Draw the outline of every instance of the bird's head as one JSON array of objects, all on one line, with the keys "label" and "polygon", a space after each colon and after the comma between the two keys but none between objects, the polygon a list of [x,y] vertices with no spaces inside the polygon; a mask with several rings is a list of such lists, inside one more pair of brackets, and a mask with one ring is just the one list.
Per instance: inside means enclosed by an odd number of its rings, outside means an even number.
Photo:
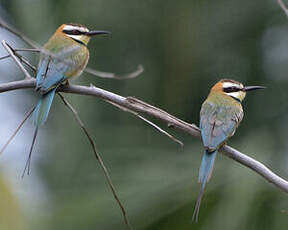
[{"label": "bird's head", "polygon": [[105,34],[110,34],[110,32],[106,31],[91,31],[85,26],[78,24],[74,24],[70,23],[72,24],[64,24],[59,27],[56,32],[56,34],[60,34],[68,37],[79,43],[83,44],[83,45],[87,46],[88,42],[89,42],[91,37],[96,35]]},{"label": "bird's head", "polygon": [[219,92],[231,97],[241,102],[243,101],[245,97],[247,92],[250,91],[254,90],[263,89],[267,87],[257,86],[245,86],[241,83],[233,80],[228,79],[224,79],[222,80],[221,80],[212,87],[211,92]]}]

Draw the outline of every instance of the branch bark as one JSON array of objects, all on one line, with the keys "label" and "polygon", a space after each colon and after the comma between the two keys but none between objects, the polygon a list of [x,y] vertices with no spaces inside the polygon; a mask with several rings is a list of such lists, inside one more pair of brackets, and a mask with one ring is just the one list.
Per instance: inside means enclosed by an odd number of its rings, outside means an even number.
[{"label": "branch bark", "polygon": [[[90,87],[70,84],[71,85],[67,85],[59,87],[59,91],[62,92],[83,95],[87,95],[97,97],[112,103],[127,109],[126,112],[136,112],[140,114],[144,114],[153,117],[174,127],[181,131],[189,134],[195,137],[200,138],[200,130],[196,125],[185,122],[158,108],[144,102],[133,97],[124,97],[116,94],[91,85]],[[288,193],[288,181],[273,173],[270,169],[260,162],[225,144],[220,150],[223,154],[245,166],[249,168],[260,175],[268,181],[283,191]],[[6,83],[0,84],[0,93],[15,90],[21,89],[34,88],[36,83],[36,79],[27,79]]]}]

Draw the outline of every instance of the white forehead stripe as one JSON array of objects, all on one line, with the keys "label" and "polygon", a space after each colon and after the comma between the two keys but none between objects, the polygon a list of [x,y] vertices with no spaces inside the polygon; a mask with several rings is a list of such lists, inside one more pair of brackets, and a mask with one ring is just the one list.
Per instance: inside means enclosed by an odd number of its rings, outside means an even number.
[{"label": "white forehead stripe", "polygon": [[224,82],[223,84],[223,88],[235,87],[239,87],[240,85],[241,88],[245,87],[241,84],[239,84],[231,82]]},{"label": "white forehead stripe", "polygon": [[89,30],[87,28],[79,26],[69,25],[65,25],[63,29],[64,30],[68,30],[69,31],[74,30],[78,30],[82,32],[89,32]]}]

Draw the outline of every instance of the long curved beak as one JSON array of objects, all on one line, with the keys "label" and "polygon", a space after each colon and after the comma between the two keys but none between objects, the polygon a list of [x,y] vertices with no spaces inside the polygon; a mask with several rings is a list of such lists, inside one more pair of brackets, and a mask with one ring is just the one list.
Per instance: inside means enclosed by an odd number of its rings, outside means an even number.
[{"label": "long curved beak", "polygon": [[259,86],[247,86],[243,88],[243,91],[248,92],[246,91],[251,91],[260,89],[264,89],[267,87]]},{"label": "long curved beak", "polygon": [[84,34],[87,34],[85,35],[92,36],[104,34],[111,34],[111,32],[107,31],[90,31]]}]

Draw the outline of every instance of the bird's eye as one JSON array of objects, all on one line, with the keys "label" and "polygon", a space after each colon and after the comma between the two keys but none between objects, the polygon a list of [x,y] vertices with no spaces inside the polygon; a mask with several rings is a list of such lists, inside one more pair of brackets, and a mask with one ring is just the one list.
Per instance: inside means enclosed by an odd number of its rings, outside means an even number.
[{"label": "bird's eye", "polygon": [[233,87],[228,87],[223,89],[223,91],[227,93],[236,92],[240,91],[242,89],[237,88],[239,87],[231,86]]},{"label": "bird's eye", "polygon": [[81,31],[77,30],[78,29],[74,29],[72,30],[63,30],[63,32],[69,35],[78,35],[82,34]]},{"label": "bird's eye", "polygon": [[80,33],[80,31],[78,30],[72,30],[72,34],[77,35],[81,34]]}]

